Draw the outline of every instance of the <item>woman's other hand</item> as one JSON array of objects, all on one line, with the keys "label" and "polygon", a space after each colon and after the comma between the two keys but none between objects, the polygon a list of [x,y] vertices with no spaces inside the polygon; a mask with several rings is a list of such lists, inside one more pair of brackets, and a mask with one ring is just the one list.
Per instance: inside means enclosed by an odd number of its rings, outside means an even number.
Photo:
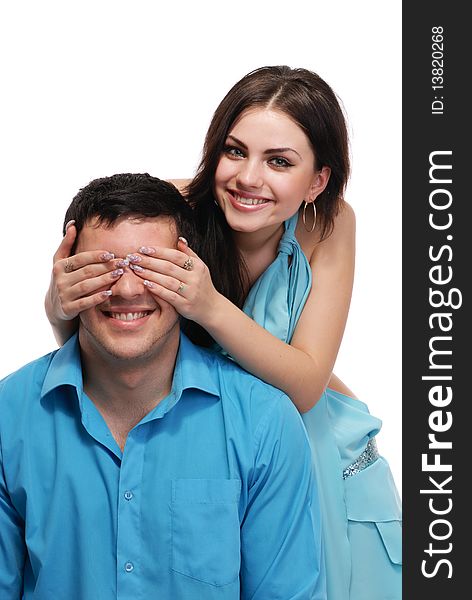
[{"label": "woman's other hand", "polygon": [[145,284],[152,294],[164,300],[173,306],[177,312],[186,318],[196,322],[204,327],[220,295],[215,288],[212,282],[208,267],[188,245],[184,238],[179,238],[177,249],[146,247],[139,248],[136,254],[128,255],[127,258],[130,262],[130,268],[143,279]]}]

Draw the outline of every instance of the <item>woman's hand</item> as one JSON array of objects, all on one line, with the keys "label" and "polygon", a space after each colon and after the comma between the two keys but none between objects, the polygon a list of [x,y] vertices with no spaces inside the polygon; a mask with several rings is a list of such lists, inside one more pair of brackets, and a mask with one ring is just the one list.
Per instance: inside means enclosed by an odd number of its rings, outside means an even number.
[{"label": "woman's hand", "polygon": [[54,330],[56,337],[61,343],[68,339],[75,328],[75,324],[71,327],[70,321],[76,318],[79,313],[99,304],[112,294],[110,287],[123,273],[122,267],[128,264],[125,260],[115,260],[114,255],[105,250],[85,252],[69,256],[77,235],[76,227],[72,224],[67,227],[65,235],[53,258],[53,267],[50,285],[46,295],[45,302],[46,314]]},{"label": "woman's hand", "polygon": [[215,288],[212,282],[208,267],[188,246],[185,238],[179,238],[178,249],[143,247],[139,248],[137,253],[126,257],[130,263],[130,268],[139,276],[144,279],[144,283],[153,295],[164,300],[173,306],[177,312],[186,318],[194,321],[204,327],[216,303],[221,296]]}]

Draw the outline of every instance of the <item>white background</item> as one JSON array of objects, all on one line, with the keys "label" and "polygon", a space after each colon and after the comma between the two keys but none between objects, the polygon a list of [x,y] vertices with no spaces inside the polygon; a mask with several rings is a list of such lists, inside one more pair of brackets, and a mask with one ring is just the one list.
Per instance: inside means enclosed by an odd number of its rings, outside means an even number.
[{"label": "white background", "polygon": [[92,179],[120,172],[148,172],[162,178],[191,177],[198,163],[203,140],[213,111],[230,87],[249,70],[271,63],[310,68],[326,79],[343,101],[350,127],[353,171],[346,197],[357,213],[357,261],[355,289],[347,328],[335,371],[385,424],[377,444],[388,459],[401,489],[401,277],[401,78],[401,4],[393,2],[335,0],[330,2],[291,0],[219,2],[84,0],[80,2],[19,0],[0,10],[1,93],[0,98],[1,205],[0,246],[3,265],[0,313],[2,317],[0,377],[57,346],[43,311],[43,299],[49,280],[52,256],[60,240],[64,213],[75,193]]}]

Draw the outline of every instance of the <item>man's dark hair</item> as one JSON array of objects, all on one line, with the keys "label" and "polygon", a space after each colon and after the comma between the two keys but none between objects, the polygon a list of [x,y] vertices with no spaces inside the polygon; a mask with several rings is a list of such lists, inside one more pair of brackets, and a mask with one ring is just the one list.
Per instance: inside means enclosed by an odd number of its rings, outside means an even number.
[{"label": "man's dark hair", "polygon": [[[78,235],[76,242],[72,250],[73,254],[81,230],[91,219],[96,219],[96,224],[110,226],[122,217],[169,217],[174,221],[178,235],[186,238],[194,251],[199,254],[201,249],[200,238],[197,234],[193,211],[174,185],[146,173],[140,174],[123,173],[96,179],[92,181],[78,192],[67,210],[64,221],[63,231],[65,235],[65,225],[73,218]],[[206,331],[194,322],[182,319],[182,329],[194,343],[205,346],[212,346],[213,340]]]},{"label": "man's dark hair", "polygon": [[170,217],[175,223],[178,235],[186,238],[198,252],[198,245],[194,221],[193,212],[183,197],[174,185],[145,173],[141,174],[124,173],[96,179],[92,181],[78,192],[67,210],[64,221],[64,234],[66,222],[74,219],[78,235],[86,223],[93,219],[97,219],[97,225],[111,225],[122,217],[132,216],[141,217]]}]

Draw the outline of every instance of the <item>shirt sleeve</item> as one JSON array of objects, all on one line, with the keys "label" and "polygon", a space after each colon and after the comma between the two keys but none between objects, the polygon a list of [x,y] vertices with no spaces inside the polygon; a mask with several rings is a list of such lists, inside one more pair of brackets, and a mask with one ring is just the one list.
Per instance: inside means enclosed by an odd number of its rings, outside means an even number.
[{"label": "shirt sleeve", "polygon": [[0,599],[18,600],[22,597],[23,589],[23,576],[26,551],[24,540],[24,529],[23,522],[12,504],[6,485],[5,478],[2,449],[0,439]]},{"label": "shirt sleeve", "polygon": [[273,399],[271,407],[256,430],[255,440],[256,444],[254,473],[251,479],[247,507],[241,530],[242,557],[241,574],[241,599],[246,600],[321,600],[326,598],[324,573],[321,567],[321,540],[318,502],[316,484],[312,474],[310,446],[300,416],[287,397]]}]

